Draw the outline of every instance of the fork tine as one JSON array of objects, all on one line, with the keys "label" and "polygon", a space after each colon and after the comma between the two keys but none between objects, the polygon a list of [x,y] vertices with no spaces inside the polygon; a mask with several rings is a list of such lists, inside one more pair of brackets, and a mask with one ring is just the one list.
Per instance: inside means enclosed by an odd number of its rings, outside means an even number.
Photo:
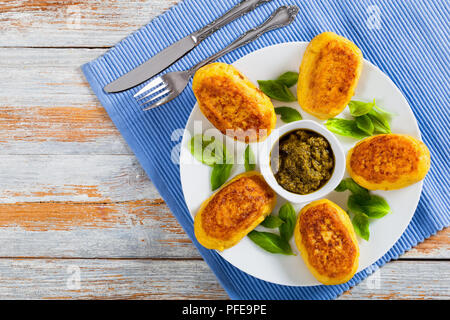
[{"label": "fork tine", "polygon": [[147,97],[152,95],[166,88],[167,86],[164,82],[163,84],[158,86],[154,89],[148,93],[142,96],[143,97],[136,98],[138,102],[139,101],[140,101]]},{"label": "fork tine", "polygon": [[169,91],[171,90],[167,89],[163,91],[157,95],[146,101],[142,103],[141,102],[141,106],[143,106],[163,96],[171,92]]},{"label": "fork tine", "polygon": [[160,106],[172,100],[176,95],[170,94],[155,103],[154,104],[144,108],[143,111],[146,111]]},{"label": "fork tine", "polygon": [[145,86],[139,91],[134,95],[134,99],[135,98],[141,95],[149,90],[151,90],[156,86],[158,86],[163,83],[163,81],[161,77],[159,77],[153,80]]}]

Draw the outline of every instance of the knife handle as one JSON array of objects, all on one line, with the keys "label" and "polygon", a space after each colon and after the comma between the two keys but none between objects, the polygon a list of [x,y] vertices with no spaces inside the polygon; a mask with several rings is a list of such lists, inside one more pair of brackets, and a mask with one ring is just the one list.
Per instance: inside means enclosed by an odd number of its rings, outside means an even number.
[{"label": "knife handle", "polygon": [[224,26],[247,13],[253,10],[260,5],[269,2],[273,0],[244,0],[232,8],[223,15],[201,29],[195,32],[191,36],[192,40],[197,44]]},{"label": "knife handle", "polygon": [[192,75],[201,67],[214,61],[228,53],[257,39],[266,32],[282,27],[286,26],[292,23],[299,11],[298,7],[294,5],[289,6],[283,6],[277,9],[265,22],[258,26],[248,31],[235,40],[235,41],[223,49],[207,59],[199,63],[193,67],[189,70],[189,74]]}]

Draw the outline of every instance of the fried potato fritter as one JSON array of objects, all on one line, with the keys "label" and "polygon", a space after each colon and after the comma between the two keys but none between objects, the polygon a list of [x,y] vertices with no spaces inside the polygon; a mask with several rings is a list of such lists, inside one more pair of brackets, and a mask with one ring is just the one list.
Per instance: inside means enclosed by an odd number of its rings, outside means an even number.
[{"label": "fried potato fritter", "polygon": [[324,32],[311,40],[304,54],[300,68],[298,84],[298,102],[303,110],[320,119],[326,119],[331,118],[342,112],[349,102],[354,93],[356,87],[362,70],[363,58],[361,51],[357,46],[347,39],[332,32]]},{"label": "fried potato fritter", "polygon": [[247,78],[243,75],[233,66],[223,63],[212,63],[201,68],[196,72],[193,81],[193,90],[198,102],[200,109],[207,119],[220,131],[224,134],[227,134],[237,140],[249,143],[249,142],[262,141],[268,136],[275,127],[276,121],[276,116],[273,105],[269,97],[261,91]]},{"label": "fried potato fritter", "polygon": [[370,190],[391,190],[403,188],[424,179],[430,167],[430,152],[424,143],[408,135],[400,134],[385,134],[369,137],[359,142],[348,152],[347,159],[347,168],[352,178],[360,185]]},{"label": "fried potato fritter", "polygon": [[276,203],[276,195],[265,181],[261,174],[255,171],[251,171],[238,175],[223,186],[202,204],[194,219],[194,229],[197,240],[205,247],[209,249],[216,249],[221,251],[235,245],[266,218],[272,211]]},{"label": "fried potato fritter", "polygon": [[359,260],[359,247],[351,221],[347,213],[334,203],[326,199],[313,201],[303,208],[299,213],[294,231],[295,241],[297,246],[306,265],[317,280],[326,285],[333,285],[345,283],[350,280],[357,271]]}]

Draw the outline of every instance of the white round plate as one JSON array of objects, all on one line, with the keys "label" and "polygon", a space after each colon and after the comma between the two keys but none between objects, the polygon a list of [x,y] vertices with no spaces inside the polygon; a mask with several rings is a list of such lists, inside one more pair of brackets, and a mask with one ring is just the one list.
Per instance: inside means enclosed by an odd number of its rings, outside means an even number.
[{"label": "white round plate", "polygon": [[[293,286],[311,286],[320,284],[307,269],[292,238],[291,246],[296,256],[287,256],[269,253],[261,249],[246,236],[238,244],[231,248],[218,253],[235,267],[257,278],[274,283]],[[396,242],[409,224],[419,201],[423,183],[419,182],[404,189],[391,191],[377,191],[373,193],[385,197],[393,212],[380,219],[372,221],[370,225],[370,241],[358,239],[360,247],[359,272],[380,259]],[[415,118],[405,98],[392,81],[374,65],[364,59],[363,69],[353,100],[371,101],[375,98],[378,106],[396,114],[391,121],[391,132],[408,134],[420,139],[420,132]],[[213,127],[200,111],[197,103],[188,120],[181,145],[180,160],[180,172],[182,188],[188,209],[194,217],[202,202],[212,195],[210,184],[211,167],[200,163],[193,158],[188,147],[190,138],[194,133],[201,133]],[[252,81],[274,79],[286,71],[298,71],[306,47],[308,42],[290,42],[262,48],[239,59],[232,64]],[[346,210],[349,192],[338,193],[333,191],[326,197]],[[304,119],[310,119],[321,123],[325,123],[302,111],[297,102],[289,103],[274,101],[275,107],[285,105],[295,108],[300,111]],[[346,152],[355,144],[357,140],[336,135]],[[242,159],[246,144],[237,142],[237,159]],[[244,172],[244,165],[234,165],[232,176]],[[350,118],[348,107],[337,117]],[[274,212],[276,213],[285,200],[278,196],[278,202]],[[278,116],[277,127],[284,125]],[[299,211],[305,204],[293,206]],[[260,225],[257,230],[265,230]],[[251,146],[254,151],[257,146]],[[292,91],[297,92],[295,86]]]}]

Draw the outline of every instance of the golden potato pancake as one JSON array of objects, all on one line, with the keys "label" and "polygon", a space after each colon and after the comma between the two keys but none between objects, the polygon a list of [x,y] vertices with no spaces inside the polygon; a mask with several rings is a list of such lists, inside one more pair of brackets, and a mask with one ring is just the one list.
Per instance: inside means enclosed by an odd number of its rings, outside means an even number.
[{"label": "golden potato pancake", "polygon": [[430,167],[430,152],[424,143],[408,135],[400,134],[383,134],[366,138],[358,143],[348,152],[347,159],[347,168],[351,177],[360,185],[370,190],[391,190],[403,188],[424,179]]},{"label": "golden potato pancake", "polygon": [[261,91],[247,78],[243,75],[233,66],[223,63],[212,63],[201,68],[195,73],[193,81],[193,91],[197,99],[200,109],[206,118],[220,131],[224,134],[231,136],[236,140],[247,142],[263,141],[271,132],[275,128],[276,120],[276,116],[273,105],[269,97]]},{"label": "golden potato pancake", "polygon": [[297,246],[306,265],[317,280],[326,285],[333,285],[345,283],[350,280],[357,271],[359,259],[359,247],[352,223],[347,213],[334,203],[326,199],[314,201],[303,208],[299,213],[294,232],[295,241]]},{"label": "golden potato pancake", "polygon": [[361,73],[363,61],[363,57],[359,48],[349,40],[332,32],[324,32],[311,40],[304,54],[300,68],[297,91],[299,104],[303,110],[320,119],[326,119],[334,117],[343,111],[348,104],[353,95]]},{"label": "golden potato pancake", "polygon": [[202,204],[194,219],[194,229],[196,237],[200,244],[209,249],[223,250],[231,247],[235,245],[266,218],[272,211],[276,203],[276,194],[265,181],[261,174],[255,171],[251,171],[238,175],[223,186]]}]

